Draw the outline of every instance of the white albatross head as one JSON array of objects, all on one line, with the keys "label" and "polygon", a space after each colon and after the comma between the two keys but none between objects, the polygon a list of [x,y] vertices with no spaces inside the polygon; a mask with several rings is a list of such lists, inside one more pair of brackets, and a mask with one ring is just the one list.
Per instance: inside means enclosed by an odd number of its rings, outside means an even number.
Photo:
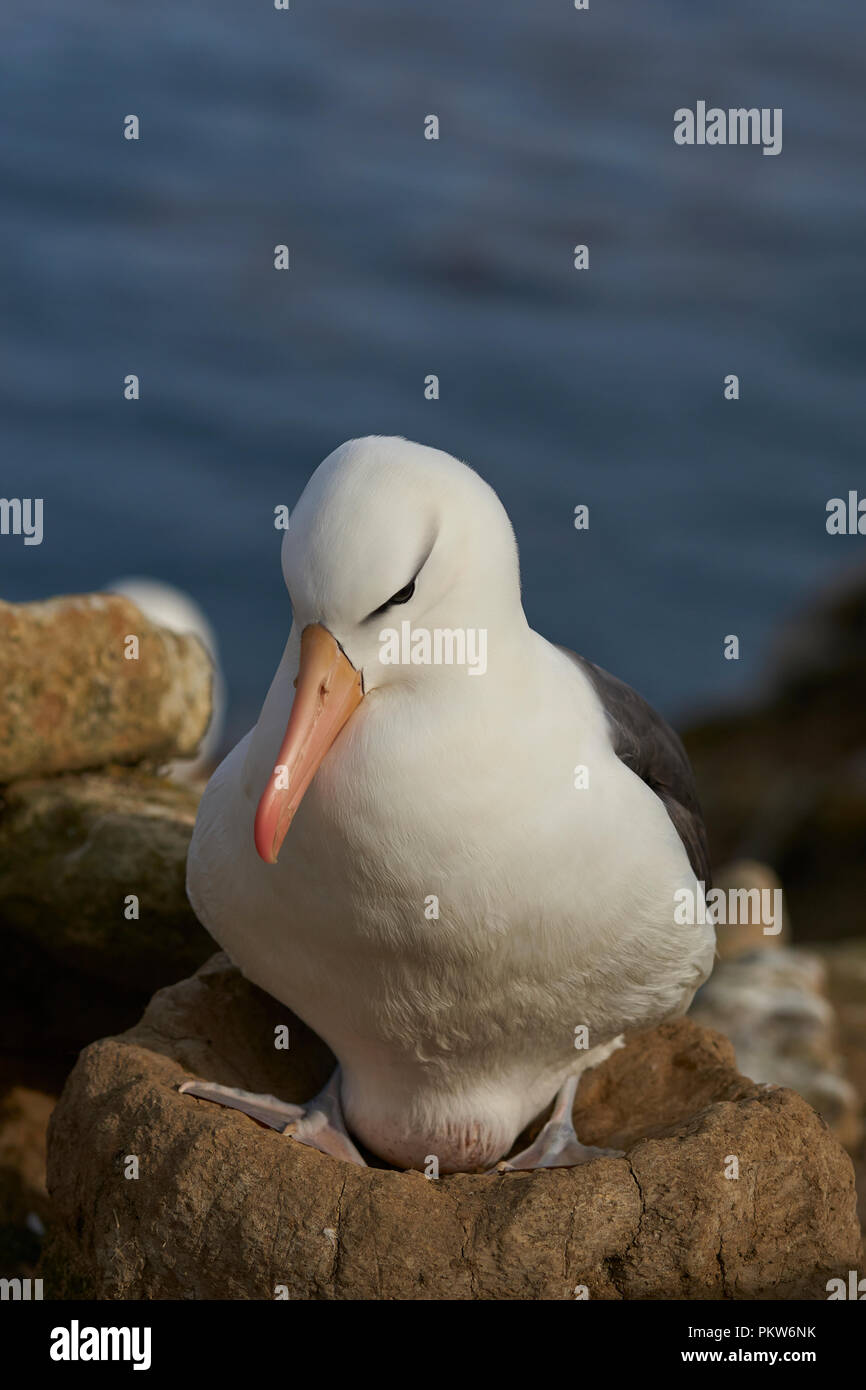
[{"label": "white albatross head", "polygon": [[409,692],[419,682],[439,682],[443,699],[453,692],[453,680],[468,678],[452,664],[405,663],[388,659],[382,631],[409,625],[412,633],[483,633],[485,642],[503,642],[527,628],[521,605],[517,548],[509,518],[494,491],[471,469],[446,453],[396,437],[373,436],[344,443],[318,466],[293,511],[282,547],[282,568],[300,638],[300,661],[291,712],[273,774],[258,803],[254,837],[261,859],[273,864],[306,789],[339,733],[365,696],[401,682]]}]

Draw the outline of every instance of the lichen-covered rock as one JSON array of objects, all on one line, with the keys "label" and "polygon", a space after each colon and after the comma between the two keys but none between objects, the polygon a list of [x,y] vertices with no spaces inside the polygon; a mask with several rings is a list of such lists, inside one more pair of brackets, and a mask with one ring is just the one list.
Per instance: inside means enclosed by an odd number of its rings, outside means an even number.
[{"label": "lichen-covered rock", "polygon": [[[126,597],[93,593],[22,604],[0,603],[0,783],[32,776],[101,766],[110,762],[132,763],[145,758],[157,761],[193,756],[208,727],[211,715],[212,661],[196,636],[176,634],[151,622]],[[127,656],[135,650],[129,639],[137,640],[137,657]]]},{"label": "lichen-covered rock", "polygon": [[[855,1267],[859,1239],[850,1160],[816,1114],[794,1092],[754,1085],[737,1074],[728,1042],[683,1019],[637,1037],[582,1079],[574,1113],[584,1141],[627,1149],[626,1159],[599,1159],[576,1169],[500,1175],[461,1174],[430,1181],[419,1173],[343,1164],[227,1110],[179,1093],[176,1086],[191,1074],[303,1101],[324,1081],[334,1061],[320,1040],[275,1001],[246,983],[224,956],[217,956],[192,978],[157,994],[135,1030],[86,1048],[68,1082],[49,1128],[49,1184],[58,1224],[42,1266],[46,1297],[87,1294],[111,1298],[480,1299],[671,1299],[791,1297],[824,1299],[827,1279]],[[284,1023],[290,1030],[290,1050],[275,1050],[274,1029]]]},{"label": "lichen-covered rock", "polygon": [[733,1043],[739,1070],[753,1080],[792,1088],[816,1109],[847,1149],[855,1149],[861,1136],[861,1098],[845,1072],[845,1060],[838,1047],[838,1019],[828,993],[827,972],[818,953],[791,945],[790,923],[780,880],[768,866],[752,861],[734,861],[714,874],[714,888],[724,895],[717,903],[718,963],[695,997],[689,1016],[700,1025],[721,1032]]},{"label": "lichen-covered rock", "polygon": [[59,1043],[78,1048],[106,1031],[130,1026],[156,988],[198,967],[210,954],[214,945],[195,917],[185,895],[185,860],[197,810],[198,792],[137,770],[117,768],[92,773],[18,782],[3,789],[0,798],[0,950],[4,962],[0,986],[0,1047],[44,1051]]},{"label": "lichen-covered rock", "polygon": [[838,1050],[836,1013],[827,995],[825,970],[818,955],[792,946],[760,950],[720,962],[696,998],[689,1015],[700,1025],[722,1032],[733,1043],[739,1069],[755,1081],[787,1086],[801,1094],[820,1114],[845,1146],[852,1149],[860,1142],[862,1101],[844,1073],[844,1060]]}]

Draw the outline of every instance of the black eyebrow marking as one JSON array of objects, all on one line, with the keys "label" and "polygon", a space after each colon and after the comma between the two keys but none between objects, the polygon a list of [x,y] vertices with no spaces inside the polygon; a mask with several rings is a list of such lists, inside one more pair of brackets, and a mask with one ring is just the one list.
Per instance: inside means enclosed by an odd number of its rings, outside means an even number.
[{"label": "black eyebrow marking", "polygon": [[[406,588],[417,583],[418,578],[428,560],[433,548],[435,541],[435,537],[431,541],[427,549],[426,553],[417,566],[413,575],[402,587],[394,592],[401,592],[402,588]],[[391,606],[393,595],[378,607],[370,612],[362,621],[366,623],[373,618],[382,614]]]},{"label": "black eyebrow marking", "polygon": [[[366,622],[375,617],[385,612],[388,608],[392,606],[394,596],[392,596],[376,609],[371,612],[364,620]],[[413,578],[407,581],[406,585],[403,586],[394,593],[400,593],[405,588],[409,588],[415,585],[420,569]]]}]

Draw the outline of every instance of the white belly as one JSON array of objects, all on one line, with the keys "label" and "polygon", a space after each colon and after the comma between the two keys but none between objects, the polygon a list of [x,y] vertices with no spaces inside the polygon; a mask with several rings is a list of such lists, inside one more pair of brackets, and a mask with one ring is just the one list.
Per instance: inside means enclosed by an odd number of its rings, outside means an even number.
[{"label": "white belly", "polygon": [[673,925],[674,892],[696,885],[686,855],[660,801],[601,743],[591,749],[592,794],[574,789],[567,768],[515,761],[491,766],[488,750],[478,749],[478,767],[468,755],[459,787],[427,761],[419,778],[403,759],[370,760],[375,725],[352,722],[312,783],[274,867],[260,862],[253,845],[254,802],[242,792],[246,739],[214,775],[203,800],[190,853],[188,889],[196,914],[245,975],[297,1013],[328,1043],[342,1064],[344,1109],[349,1127],[366,1146],[393,1162],[422,1167],[428,1154],[438,1155],[441,1170],[493,1163],[552,1097],[562,1080],[587,1062],[583,1029],[592,1050],[618,1035],[683,1011],[712,964],[712,929]]}]

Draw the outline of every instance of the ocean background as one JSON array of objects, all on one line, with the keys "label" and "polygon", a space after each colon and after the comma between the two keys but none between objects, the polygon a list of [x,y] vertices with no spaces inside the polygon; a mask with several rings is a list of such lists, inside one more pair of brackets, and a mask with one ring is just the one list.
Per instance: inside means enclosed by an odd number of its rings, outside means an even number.
[{"label": "ocean background", "polygon": [[[294,0],[286,13],[264,0],[6,0],[0,19],[2,313],[0,317],[0,496],[45,498],[44,544],[0,536],[0,596],[17,601],[98,588],[121,574],[146,574],[188,589],[216,626],[229,688],[229,744],[254,721],[289,628],[272,508],[294,503],[313,467],[346,437],[399,433],[464,457],[494,485],[511,515],[521,548],[525,604],[533,626],[621,675],[674,719],[747,696],[766,669],[778,624],[866,554],[866,538],[826,535],[826,500],[866,486],[863,445],[866,416],[866,13],[860,0],[731,0],[722,7],[672,0],[510,3],[487,0]],[[756,148],[679,148],[673,142],[673,111],[703,98],[709,105],[783,107],[784,151],[772,159]],[[740,662],[722,660],[726,633],[741,637]],[[141,401],[123,400],[126,373],[141,376]],[[573,270],[574,244],[590,245],[590,271]],[[292,270],[273,270],[275,244],[289,244]],[[741,400],[723,400],[723,377],[740,375]],[[590,531],[574,531],[573,508],[590,505]],[[126,114],[140,116],[141,140],[122,138]],[[424,400],[426,374],[440,375],[441,400]],[[422,138],[426,114],[439,115],[440,141]]]}]

